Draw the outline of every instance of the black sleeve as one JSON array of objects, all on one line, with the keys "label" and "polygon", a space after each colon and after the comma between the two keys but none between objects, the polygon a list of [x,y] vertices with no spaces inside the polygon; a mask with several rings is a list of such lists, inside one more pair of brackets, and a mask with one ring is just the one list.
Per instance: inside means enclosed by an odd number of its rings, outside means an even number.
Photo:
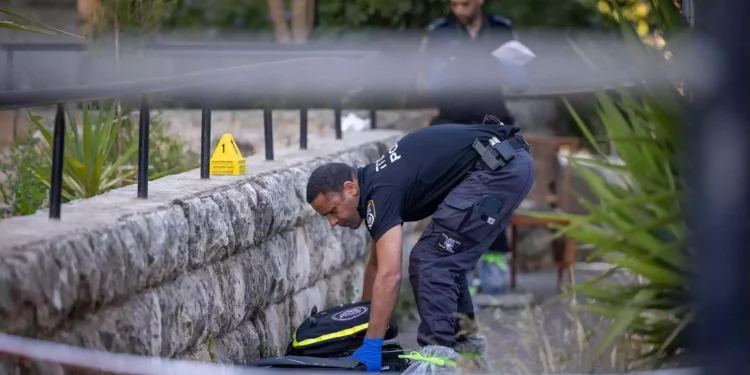
[{"label": "black sleeve", "polygon": [[365,222],[370,234],[376,243],[383,234],[395,226],[403,223],[401,215],[405,196],[403,190],[397,187],[381,187],[374,190],[371,194],[366,206],[366,213]]}]

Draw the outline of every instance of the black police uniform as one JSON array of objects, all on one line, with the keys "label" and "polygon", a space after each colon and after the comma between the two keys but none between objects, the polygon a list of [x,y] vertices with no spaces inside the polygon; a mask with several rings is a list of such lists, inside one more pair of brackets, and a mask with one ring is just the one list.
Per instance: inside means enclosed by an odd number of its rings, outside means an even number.
[{"label": "black police uniform", "polygon": [[484,21],[474,40],[466,29],[452,13],[451,15],[437,20],[428,26],[423,52],[430,60],[445,64],[444,77],[445,86],[432,93],[431,97],[436,103],[440,113],[431,124],[454,123],[472,124],[481,123],[485,114],[493,114],[506,124],[513,124],[514,120],[506,106],[500,82],[503,74],[502,64],[490,53],[503,44],[514,39],[512,24],[509,19],[499,16],[483,15]]},{"label": "black police uniform", "polygon": [[[356,170],[361,192],[358,210],[375,242],[388,230],[404,222],[417,221],[432,215],[430,222],[410,254],[409,274],[421,321],[418,333],[418,341],[421,346],[432,344],[454,347],[460,326],[455,316],[457,312],[473,320],[473,306],[465,274],[473,268],[483,253],[505,228],[511,215],[531,189],[535,177],[533,159],[528,151],[528,144],[517,134],[519,128],[508,125],[483,125],[445,124],[445,125],[421,128],[406,135],[376,161]],[[477,139],[487,147],[486,159],[491,161],[498,160],[490,151],[495,151],[487,143],[492,137],[503,142],[507,164],[493,171],[475,149],[474,143]]]}]

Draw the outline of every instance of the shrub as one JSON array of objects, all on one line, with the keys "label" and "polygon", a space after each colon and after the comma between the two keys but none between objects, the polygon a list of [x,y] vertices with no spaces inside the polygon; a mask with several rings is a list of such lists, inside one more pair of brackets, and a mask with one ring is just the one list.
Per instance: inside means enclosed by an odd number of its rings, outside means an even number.
[{"label": "shrub", "polygon": [[4,160],[0,160],[0,174],[4,175],[6,182],[0,184],[0,193],[4,201],[10,207],[7,213],[11,216],[26,215],[33,214],[46,203],[48,189],[45,184],[37,177],[36,172],[41,160],[36,148],[41,141],[30,133],[26,141],[15,141],[9,152],[8,157]]},{"label": "shrub", "polygon": [[[63,184],[62,195],[65,201],[82,198],[89,198],[119,187],[133,175],[134,170],[120,170],[122,166],[136,153],[138,144],[133,142],[115,156],[116,146],[123,120],[121,113],[116,103],[111,103],[108,109],[92,111],[90,102],[82,105],[82,120],[80,124],[68,110],[65,131],[65,138],[63,168]],[[42,134],[48,147],[40,147],[42,162],[37,171],[37,176],[49,186],[51,185],[52,151],[53,133],[42,124],[40,116],[29,113],[34,128]]]},{"label": "shrub", "polygon": [[[138,157],[138,116],[123,116],[118,103],[114,102],[100,110],[92,110],[93,103],[84,103],[80,121],[68,111],[66,117],[65,148],[63,166],[63,202],[96,196],[109,190],[138,182],[136,176]],[[43,122],[41,116],[29,113],[32,123],[28,140],[14,143],[6,160],[0,161],[0,173],[5,176],[6,182],[0,185],[0,193],[9,207],[8,214],[12,216],[33,214],[47,203],[51,174],[53,133]],[[158,115],[152,119],[149,136],[149,180],[183,172],[198,167],[198,156],[189,151],[183,141],[172,137],[168,132],[168,124]],[[36,131],[41,135],[41,139],[36,137]]]}]

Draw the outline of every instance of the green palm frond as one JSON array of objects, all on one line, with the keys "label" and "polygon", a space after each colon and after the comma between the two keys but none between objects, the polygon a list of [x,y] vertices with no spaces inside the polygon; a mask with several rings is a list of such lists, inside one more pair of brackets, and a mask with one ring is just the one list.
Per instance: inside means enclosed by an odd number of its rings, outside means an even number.
[{"label": "green palm frond", "polygon": [[[654,344],[657,349],[645,353],[643,358],[658,359],[678,355],[684,348],[684,331],[692,322],[693,313],[687,299],[690,275],[689,257],[686,247],[686,229],[680,197],[686,188],[677,167],[679,161],[679,126],[686,109],[674,104],[682,101],[651,94],[646,89],[635,92],[621,90],[613,94],[597,92],[597,116],[621,159],[614,160],[597,151],[587,158],[572,156],[568,159],[575,174],[589,188],[596,202],[577,197],[586,211],[585,215],[528,212],[523,214],[541,218],[568,220],[569,224],[556,226],[556,233],[593,246],[595,250],[589,258],[613,264],[615,272],[626,272],[643,282],[622,285],[609,282],[606,275],[575,286],[567,295],[578,293],[590,302],[579,307],[611,319],[614,323],[604,337],[593,359],[602,354],[616,338],[625,335],[644,344]],[[590,129],[566,100],[569,111],[584,135],[590,137]],[[605,171],[611,177],[618,177],[617,182],[604,176]]]}]

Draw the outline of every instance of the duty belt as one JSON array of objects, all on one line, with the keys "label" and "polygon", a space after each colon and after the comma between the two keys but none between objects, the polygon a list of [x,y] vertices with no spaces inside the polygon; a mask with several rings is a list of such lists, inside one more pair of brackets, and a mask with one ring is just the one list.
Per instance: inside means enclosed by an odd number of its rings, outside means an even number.
[{"label": "duty belt", "polygon": [[473,146],[474,150],[480,155],[480,161],[477,162],[476,169],[489,169],[493,171],[503,167],[509,163],[515,156],[515,150],[529,150],[530,146],[520,135],[516,135],[503,141],[498,140],[495,136],[489,139],[489,145],[485,145],[478,139],[474,141]]}]

